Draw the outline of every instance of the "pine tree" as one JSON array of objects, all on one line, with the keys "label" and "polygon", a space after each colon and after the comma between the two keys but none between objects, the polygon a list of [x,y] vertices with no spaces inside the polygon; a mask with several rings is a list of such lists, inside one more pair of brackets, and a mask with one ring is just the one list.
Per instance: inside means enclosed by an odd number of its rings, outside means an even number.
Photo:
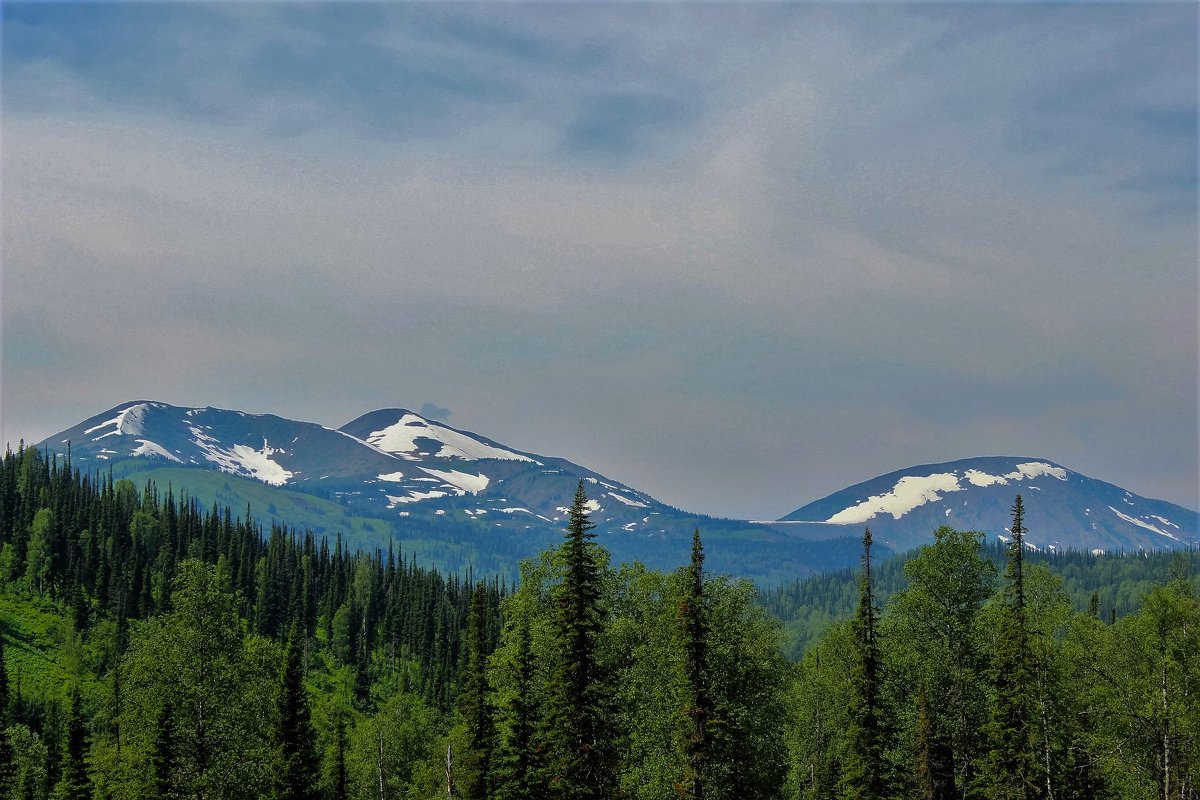
[{"label": "pine tree", "polygon": [[282,766],[277,797],[281,800],[314,800],[317,796],[316,785],[316,751],[307,691],[304,684],[303,645],[303,629],[294,622],[289,633],[279,695],[279,726],[277,737]]},{"label": "pine tree", "polygon": [[688,568],[686,594],[679,611],[681,621],[686,681],[684,714],[685,722],[684,738],[685,772],[677,791],[680,797],[692,800],[704,800],[709,769],[709,723],[713,715],[713,708],[707,664],[708,622],[703,580],[704,553],[699,531],[693,533],[691,564]]},{"label": "pine tree", "polygon": [[488,648],[486,609],[486,585],[480,581],[472,594],[468,618],[466,667],[459,699],[459,710],[467,729],[467,745],[465,751],[458,755],[455,773],[459,795],[466,800],[484,800],[488,795],[489,783],[488,779],[495,743],[495,726],[488,698],[487,660]]},{"label": "pine tree", "polygon": [[540,761],[535,738],[537,727],[536,707],[533,697],[535,668],[532,650],[532,638],[528,618],[521,618],[517,631],[513,694],[507,708],[509,727],[509,737],[500,750],[493,776],[496,797],[500,800],[533,800],[546,796],[537,776]]},{"label": "pine tree", "polygon": [[852,688],[849,712],[848,748],[840,784],[842,795],[851,800],[878,800],[886,796],[883,721],[881,691],[881,661],[878,637],[878,609],[875,602],[870,552],[873,540],[869,527],[863,537],[862,573],[859,582],[859,602],[853,626],[855,646],[855,656],[851,677]]},{"label": "pine tree", "polygon": [[984,778],[991,795],[998,800],[1028,800],[1042,796],[1043,781],[1039,780],[1037,765],[1033,698],[1030,689],[1033,670],[1030,650],[1024,579],[1024,511],[1022,499],[1018,494],[1013,509],[1013,519],[1007,551],[1007,562],[997,643],[992,666],[993,710],[989,728],[991,743]]},{"label": "pine tree", "polygon": [[347,743],[345,714],[340,708],[335,717],[334,728],[333,757],[328,773],[329,793],[329,800],[348,800],[348,777],[346,759]]},{"label": "pine tree", "polygon": [[580,479],[569,515],[566,539],[560,551],[564,574],[561,584],[555,589],[556,611],[554,622],[562,654],[555,668],[550,688],[551,699],[549,729],[553,750],[552,760],[548,765],[551,787],[559,796],[587,800],[606,800],[613,795],[612,745],[613,733],[608,703],[609,689],[597,653],[604,622],[601,605],[603,569],[592,532],[594,525],[588,518],[584,485]]},{"label": "pine tree", "polygon": [[157,718],[157,732],[151,757],[155,784],[159,800],[167,800],[174,796],[174,773],[176,758],[176,739],[173,727],[173,707],[169,701],[164,703]]},{"label": "pine tree", "polygon": [[67,718],[64,724],[64,733],[61,775],[54,791],[54,800],[86,800],[91,796],[92,786],[87,772],[86,759],[88,739],[81,708],[81,700],[78,686],[72,691]]}]

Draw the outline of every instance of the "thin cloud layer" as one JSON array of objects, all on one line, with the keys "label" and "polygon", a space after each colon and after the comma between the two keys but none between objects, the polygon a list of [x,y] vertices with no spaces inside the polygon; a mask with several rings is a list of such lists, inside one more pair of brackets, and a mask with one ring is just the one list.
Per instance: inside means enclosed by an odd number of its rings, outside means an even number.
[{"label": "thin cloud layer", "polygon": [[1189,6],[723,6],[51,5],[14,3],[3,7],[3,437],[35,440],[133,396],[266,411],[337,425],[369,409],[439,398],[454,407],[454,423],[524,450],[566,456],[691,510],[761,519],[861,479],[910,464],[997,453],[1044,457],[1148,495],[1197,504],[1196,8]]}]

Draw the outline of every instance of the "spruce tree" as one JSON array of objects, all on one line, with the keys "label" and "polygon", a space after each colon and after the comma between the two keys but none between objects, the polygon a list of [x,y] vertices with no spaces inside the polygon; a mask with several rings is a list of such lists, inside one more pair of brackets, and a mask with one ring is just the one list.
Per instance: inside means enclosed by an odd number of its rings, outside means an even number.
[{"label": "spruce tree", "polygon": [[686,761],[683,778],[677,789],[679,797],[692,800],[704,800],[710,761],[709,723],[713,715],[713,706],[707,664],[708,622],[703,580],[704,553],[699,531],[695,530],[693,536],[691,562],[687,574],[686,593],[679,612],[681,622],[686,683],[683,713],[685,724],[683,742]]},{"label": "spruce tree", "polygon": [[547,764],[550,786],[558,796],[583,800],[608,800],[613,794],[614,777],[611,762],[613,745],[612,716],[608,708],[609,686],[598,656],[599,640],[603,631],[602,589],[603,569],[593,533],[594,524],[589,520],[584,485],[580,479],[570,511],[565,541],[559,552],[563,574],[561,583],[554,592],[556,605],[554,621],[561,655],[555,668],[550,687],[549,741],[552,748],[551,762]]},{"label": "spruce tree", "polygon": [[537,708],[533,697],[535,672],[530,625],[528,618],[522,617],[517,626],[517,644],[515,656],[513,693],[507,708],[509,734],[501,749],[493,773],[493,783],[497,800],[538,800],[546,795],[538,778],[540,762],[535,736],[537,732]]},{"label": "spruce tree", "polygon": [[1038,776],[1033,699],[1030,688],[1033,675],[1024,583],[1024,536],[1027,532],[1023,523],[1024,510],[1021,496],[1017,495],[1012,511],[1011,538],[1007,547],[1007,562],[998,633],[992,667],[993,709],[989,729],[991,744],[984,777],[988,792],[997,800],[1028,800],[1042,796],[1044,783]]},{"label": "spruce tree", "polygon": [[346,733],[346,720],[344,711],[339,708],[336,713],[334,724],[334,735],[332,761],[328,770],[329,800],[348,800],[348,778],[346,758],[346,753],[348,745]]},{"label": "spruce tree", "polygon": [[878,609],[875,602],[871,560],[872,533],[867,528],[863,540],[862,571],[859,582],[859,602],[853,626],[855,650],[851,676],[851,692],[847,738],[849,747],[845,757],[840,784],[842,796],[851,800],[879,800],[886,796],[884,753],[884,740],[881,689],[881,660],[878,636]]},{"label": "spruce tree", "polygon": [[467,747],[459,756],[455,774],[460,796],[466,800],[483,800],[488,796],[489,776],[495,740],[494,720],[488,698],[487,662],[488,646],[486,611],[486,585],[480,581],[472,594],[467,629],[467,661],[459,699],[459,710],[467,729]]},{"label": "spruce tree", "polygon": [[88,739],[81,708],[81,699],[78,686],[72,692],[68,709],[68,714],[63,726],[64,732],[61,775],[54,791],[54,800],[87,800],[92,794],[91,782],[87,772],[86,759]]},{"label": "spruce tree", "polygon": [[303,645],[303,628],[294,622],[290,630],[281,678],[278,703],[279,711],[279,727],[276,738],[281,760],[278,794],[279,800],[315,800],[318,795],[316,788],[316,751],[307,691],[304,682]]},{"label": "spruce tree", "polygon": [[154,775],[155,786],[160,800],[167,800],[174,796],[174,772],[176,760],[176,739],[173,727],[173,707],[169,701],[164,703],[157,719],[157,731],[151,758]]}]

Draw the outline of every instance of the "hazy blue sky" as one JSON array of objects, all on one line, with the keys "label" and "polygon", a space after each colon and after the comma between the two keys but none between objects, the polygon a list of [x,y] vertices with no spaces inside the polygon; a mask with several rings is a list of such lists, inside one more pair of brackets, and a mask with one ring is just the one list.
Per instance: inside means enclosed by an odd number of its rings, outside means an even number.
[{"label": "hazy blue sky", "polygon": [[1191,3],[1119,5],[578,5],[3,4],[3,439],[33,441],[135,397],[274,413],[336,426],[379,406],[440,409],[451,423],[525,450],[567,457],[693,511],[758,518],[776,516],[848,484],[913,464],[992,454],[1030,455],[1194,508],[1197,504],[1197,6]]}]

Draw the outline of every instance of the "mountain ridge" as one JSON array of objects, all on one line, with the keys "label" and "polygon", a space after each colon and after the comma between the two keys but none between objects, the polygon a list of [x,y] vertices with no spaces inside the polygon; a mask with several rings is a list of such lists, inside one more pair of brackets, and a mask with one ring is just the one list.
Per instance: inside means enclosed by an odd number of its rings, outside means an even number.
[{"label": "mountain ridge", "polygon": [[[1003,539],[1008,530],[1000,497],[1010,504],[1017,493],[1026,495],[1028,541],[1035,546],[1052,548],[1081,547],[1094,550],[1122,549],[1127,550],[1173,548],[1197,543],[1197,512],[1166,501],[1143,497],[1115,485],[1072,470],[1047,459],[1025,456],[985,456],[919,465],[896,470],[853,485],[809,503],[780,518],[776,523],[845,527],[853,525],[870,526],[877,536],[902,549],[916,545],[939,525],[983,530]],[[1073,529],[1084,532],[1081,540],[1064,540],[1058,532]]]},{"label": "mountain ridge", "polygon": [[[942,523],[1003,537],[1014,494],[1025,493],[1030,542],[1039,547],[1109,550],[1168,549],[1197,543],[1197,513],[1163,501],[1151,500],[1037,457],[989,456],[897,469],[815,500],[776,520],[730,520],[692,513],[663,503],[647,493],[565,459],[522,450],[397,406],[367,412],[336,428],[265,413],[255,414],[210,406],[190,408],[149,400],[124,402],[46,439],[37,446],[71,454],[77,465],[92,470],[110,469],[114,475],[193,483],[226,501],[287,495],[286,507],[301,515],[293,522],[328,531],[337,527],[335,509],[364,540],[422,532],[423,541],[454,540],[461,554],[497,549],[527,556],[559,536],[577,481],[585,481],[593,521],[616,557],[683,563],[691,531],[698,526],[736,550],[723,559],[735,574],[758,574],[828,562],[823,552],[838,553],[835,565],[853,561],[853,546],[869,524],[879,545],[898,552],[926,542]],[[303,497],[315,497],[333,504],[320,511]],[[265,493],[239,481],[265,485],[277,494]],[[202,472],[224,475],[220,483]]]}]

